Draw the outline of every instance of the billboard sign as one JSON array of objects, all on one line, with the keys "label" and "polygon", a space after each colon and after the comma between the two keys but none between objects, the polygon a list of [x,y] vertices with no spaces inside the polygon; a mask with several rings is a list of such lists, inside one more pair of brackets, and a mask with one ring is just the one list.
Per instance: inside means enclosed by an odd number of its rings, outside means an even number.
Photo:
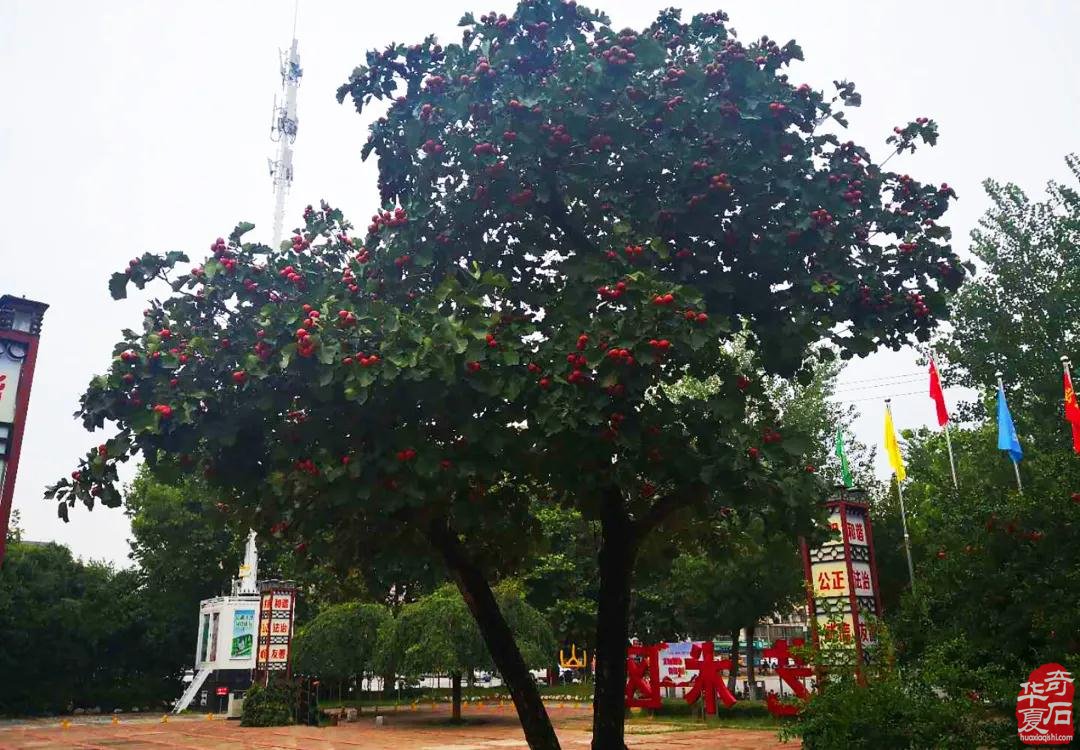
[{"label": "billboard sign", "polygon": [[256,610],[252,609],[239,609],[234,611],[232,635],[230,651],[230,659],[242,660],[251,658],[254,646]]}]

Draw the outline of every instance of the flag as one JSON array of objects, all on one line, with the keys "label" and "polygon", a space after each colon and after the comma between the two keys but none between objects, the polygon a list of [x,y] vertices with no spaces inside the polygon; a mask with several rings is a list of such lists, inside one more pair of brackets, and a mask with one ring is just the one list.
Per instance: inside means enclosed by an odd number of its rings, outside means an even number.
[{"label": "flag", "polygon": [[1065,412],[1065,419],[1071,424],[1074,452],[1080,454],[1080,410],[1068,370],[1064,371],[1064,390]]},{"label": "flag", "polygon": [[939,376],[933,359],[931,359],[929,365],[930,384],[929,389],[929,395],[935,402],[938,424],[943,427],[948,423],[949,417]]},{"label": "flag", "polygon": [[906,480],[906,472],[898,444],[891,414],[891,410],[887,406],[885,420],[885,450],[888,457],[889,463],[896,475],[898,483]]},{"label": "flag", "polygon": [[1003,386],[999,385],[997,414],[998,418],[998,448],[1009,453],[1011,459],[1015,462],[1021,461],[1023,454],[1012,419],[1007,404]]},{"label": "flag", "polygon": [[835,454],[840,461],[842,478],[844,486],[849,489],[853,487],[853,480],[844,448],[842,430],[837,430],[835,444]]}]

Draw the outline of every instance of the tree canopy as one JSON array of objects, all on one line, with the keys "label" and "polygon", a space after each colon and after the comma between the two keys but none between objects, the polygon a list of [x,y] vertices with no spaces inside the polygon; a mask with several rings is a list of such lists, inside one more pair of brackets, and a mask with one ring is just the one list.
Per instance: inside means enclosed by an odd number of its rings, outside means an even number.
[{"label": "tree canopy", "polygon": [[[187,270],[183,252],[137,257],[109,283],[114,297],[153,281],[167,292],[148,306],[141,329],[124,331],[109,371],[90,382],[79,413],[89,430],[115,421],[120,432],[85,455],[74,475],[49,489],[63,518],[75,503],[119,505],[115,463],[139,451],[152,466],[165,456],[203,473],[237,522],[290,539],[298,554],[356,562],[377,546],[433,545],[453,573],[508,684],[533,748],[558,744],[487,581],[490,569],[513,561],[536,484],[571,503],[600,527],[595,743],[605,747],[620,743],[629,578],[638,546],[676,508],[730,502],[727,494],[767,505],[813,502],[821,487],[804,463],[805,441],[787,439],[766,421],[771,408],[761,381],[744,373],[731,345],[745,344],[755,371],[810,378],[814,358],[850,357],[928,337],[966,271],[948,244],[949,230],[938,222],[955,193],[882,168],[866,148],[835,134],[860,97],[851,83],[837,82],[833,96],[790,82],[787,67],[803,57],[797,43],[736,39],[723,13],[699,14],[686,21],[669,9],[643,30],[615,30],[605,16],[572,2],[522,0],[512,16],[465,14],[461,43],[442,46],[435,38],[370,52],[337,93],[361,111],[374,99],[391,99],[389,110],[374,122],[363,154],[378,156],[381,205],[360,233],[332,206],[309,207],[293,237],[278,249],[245,240],[250,223],[213,242],[209,257]],[[888,138],[890,153],[937,141],[937,124],[919,117]],[[716,376],[719,387],[705,399],[675,400],[662,385]]]}]

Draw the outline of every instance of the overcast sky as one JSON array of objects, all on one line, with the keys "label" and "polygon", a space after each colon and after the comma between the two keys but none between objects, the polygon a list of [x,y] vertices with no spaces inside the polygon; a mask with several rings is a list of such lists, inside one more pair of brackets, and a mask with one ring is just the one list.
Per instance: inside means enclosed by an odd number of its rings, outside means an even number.
[{"label": "overcast sky", "polygon": [[[41,495],[46,484],[69,473],[80,453],[99,442],[70,417],[90,376],[105,369],[120,328],[139,326],[141,301],[111,302],[106,277],[143,252],[182,249],[197,257],[241,220],[254,221],[260,240],[269,241],[273,199],[266,161],[275,149],[267,137],[273,99],[279,90],[278,49],[290,43],[293,0],[167,2],[163,0],[0,0],[0,66],[5,78],[0,109],[0,291],[49,302],[15,498],[27,539],[63,541],[81,556],[127,564],[128,521],[119,510],[79,508],[65,526]],[[923,115],[939,120],[942,136],[938,147],[892,163],[924,181],[950,183],[961,198],[947,216],[960,249],[987,204],[979,183],[987,177],[1013,181],[1038,194],[1048,178],[1065,176],[1063,155],[1077,149],[1079,58],[1071,47],[1080,21],[1080,3],[1072,2],[832,2],[738,0],[725,3],[684,2],[686,14],[723,7],[745,41],[765,33],[781,42],[796,38],[808,60],[794,68],[791,79],[821,88],[845,77],[857,83],[865,105],[850,114],[852,138],[885,154],[884,140],[893,126]],[[349,104],[338,106],[333,93],[368,49],[437,33],[444,40],[458,40],[457,21],[464,10],[511,12],[509,0],[471,6],[468,0],[399,0],[389,3],[301,0],[298,33],[304,75],[299,98],[299,133],[288,227],[306,204],[325,198],[359,221],[377,207],[374,164],[359,161],[366,125]],[[856,435],[867,443],[880,444],[883,396],[892,394],[898,427],[915,427],[934,419],[924,377],[910,352],[878,354],[852,365],[842,376],[840,397],[860,400]],[[663,0],[620,0],[606,4],[617,28],[649,23]],[[906,374],[913,378],[868,391],[874,379]]]}]

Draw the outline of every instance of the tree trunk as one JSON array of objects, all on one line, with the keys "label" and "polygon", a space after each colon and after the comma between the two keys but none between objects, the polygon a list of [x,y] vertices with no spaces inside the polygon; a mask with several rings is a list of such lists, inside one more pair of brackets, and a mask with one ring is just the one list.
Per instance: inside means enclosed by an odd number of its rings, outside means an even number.
[{"label": "tree trunk", "polygon": [[756,624],[751,624],[746,627],[747,639],[747,668],[748,696],[750,700],[757,700],[762,699],[756,688],[756,675],[754,643]]},{"label": "tree trunk", "polygon": [[444,524],[434,523],[429,529],[429,538],[443,557],[474,619],[496,666],[513,700],[526,740],[531,750],[559,750],[559,743],[537,688],[483,572],[469,559],[456,535]]},{"label": "tree trunk", "polygon": [[457,722],[461,720],[462,691],[461,688],[461,672],[452,672],[451,677],[452,701],[452,717],[453,721]]},{"label": "tree trunk", "polygon": [[732,643],[731,652],[731,667],[728,680],[728,689],[734,693],[736,689],[739,670],[739,656],[740,630],[737,628],[732,631],[731,636]]},{"label": "tree trunk", "polygon": [[605,508],[601,521],[602,539],[598,559],[600,577],[595,655],[597,665],[594,680],[593,750],[624,750],[626,659],[631,575],[636,549],[634,530],[622,507],[621,497],[615,490],[605,500]]}]

